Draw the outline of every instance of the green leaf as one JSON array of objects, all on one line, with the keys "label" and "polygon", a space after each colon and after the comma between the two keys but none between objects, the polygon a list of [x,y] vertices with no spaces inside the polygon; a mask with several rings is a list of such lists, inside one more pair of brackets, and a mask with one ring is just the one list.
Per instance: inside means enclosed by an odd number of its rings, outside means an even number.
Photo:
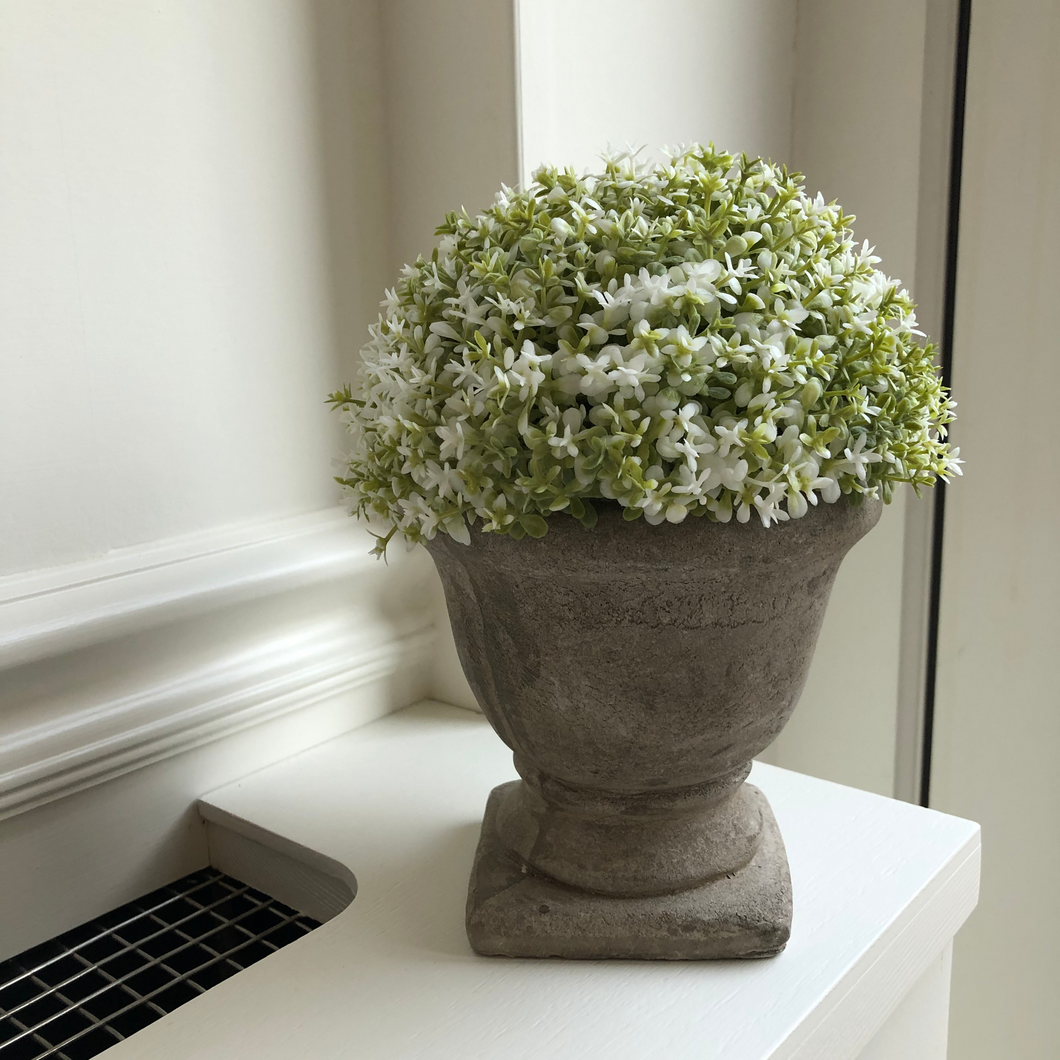
[{"label": "green leaf", "polygon": [[542,516],[532,513],[521,515],[519,521],[526,533],[535,538],[541,538],[546,535],[548,528],[546,520]]},{"label": "green leaf", "polygon": [[584,511],[580,519],[581,523],[585,528],[590,529],[594,527],[598,520],[598,514],[595,508],[591,502],[584,499],[582,503]]},{"label": "green leaf", "polygon": [[[564,510],[589,527],[597,513],[583,495],[618,497],[628,520],[678,495],[689,515],[717,518],[742,501],[782,516],[788,484],[804,494],[890,497],[896,482],[922,487],[956,472],[944,431],[953,415],[929,350],[915,344],[909,294],[878,271],[839,207],[814,200],[794,172],[759,159],[692,145],[655,170],[626,154],[610,158],[592,179],[546,165],[524,189],[503,188],[495,204],[473,219],[465,210],[446,214],[438,246],[403,272],[370,334],[360,383],[331,393],[327,401],[342,413],[349,449],[340,481],[354,511],[383,519],[412,542],[461,519],[518,537],[544,534],[551,512]],[[725,487],[701,474],[710,453],[730,465]],[[612,279],[624,294],[609,302]]]}]

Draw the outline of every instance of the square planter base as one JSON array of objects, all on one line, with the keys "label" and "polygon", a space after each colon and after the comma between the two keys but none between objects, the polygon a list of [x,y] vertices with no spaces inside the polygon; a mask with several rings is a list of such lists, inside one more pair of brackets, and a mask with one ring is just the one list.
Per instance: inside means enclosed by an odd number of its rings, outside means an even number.
[{"label": "square planter base", "polygon": [[499,840],[495,818],[503,796],[517,781],[494,788],[489,797],[470,881],[466,918],[467,935],[473,949],[481,954],[526,957],[669,959],[765,958],[780,953],[789,938],[792,913],[791,883],[783,841],[768,801],[758,789],[748,786],[762,807],[763,841],[755,857],[740,871],[672,895],[620,899],[577,890],[532,873]]}]

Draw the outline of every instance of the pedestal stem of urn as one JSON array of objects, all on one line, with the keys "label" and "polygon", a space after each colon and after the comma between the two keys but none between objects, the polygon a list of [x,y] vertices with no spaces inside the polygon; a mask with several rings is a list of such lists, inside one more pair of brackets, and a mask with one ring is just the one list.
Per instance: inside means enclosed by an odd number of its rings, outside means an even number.
[{"label": "pedestal stem of urn", "polygon": [[612,792],[568,785],[515,758],[522,780],[507,792],[497,811],[498,838],[531,870],[566,885],[595,894],[630,897],[670,894],[696,887],[712,879],[737,872],[753,859],[763,835],[760,805],[743,782],[750,770],[749,763],[709,782],[694,787],[634,792]]}]

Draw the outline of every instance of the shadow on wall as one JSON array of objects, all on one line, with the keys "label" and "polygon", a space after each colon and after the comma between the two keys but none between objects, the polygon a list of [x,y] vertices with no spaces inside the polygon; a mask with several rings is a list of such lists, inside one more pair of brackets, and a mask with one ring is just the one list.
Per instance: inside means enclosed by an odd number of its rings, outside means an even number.
[{"label": "shadow on wall", "polygon": [[[443,5],[426,5],[416,0],[387,0],[386,4],[337,0],[311,0],[309,36],[315,80],[321,221],[326,261],[333,360],[341,373],[334,386],[356,379],[369,325],[375,321],[384,290],[397,280],[402,265],[434,247],[434,231],[447,212],[465,207],[473,213],[487,206],[502,183],[514,185],[519,176],[515,70],[515,26],[512,6],[489,0],[449,0]],[[432,694],[445,702],[478,709],[459,666],[439,584],[433,578],[430,605],[439,631]],[[459,54],[475,55],[475,76],[457,77],[450,57]],[[444,79],[445,91],[431,90],[437,79]]]},{"label": "shadow on wall", "polygon": [[355,377],[368,326],[375,321],[384,289],[397,279],[390,274],[390,204],[385,137],[383,35],[380,3],[351,3],[346,0],[314,0],[309,4],[311,64],[315,77],[317,126],[315,140],[319,154],[321,221],[328,284],[329,314],[335,363],[343,376],[335,384]]}]

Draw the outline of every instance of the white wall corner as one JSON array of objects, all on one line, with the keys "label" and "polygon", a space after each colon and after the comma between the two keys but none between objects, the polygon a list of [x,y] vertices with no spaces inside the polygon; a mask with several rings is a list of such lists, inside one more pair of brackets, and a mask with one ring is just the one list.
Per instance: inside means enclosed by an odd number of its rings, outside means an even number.
[{"label": "white wall corner", "polygon": [[465,208],[473,215],[491,204],[502,182],[513,186],[519,179],[519,120],[517,112],[516,15],[511,0],[448,0],[443,4],[430,4],[417,0],[388,0],[381,5],[387,132],[386,146],[390,189],[391,275],[395,280],[402,265],[430,252],[436,242],[434,232],[447,212]]},{"label": "white wall corner", "polygon": [[[651,5],[635,0],[522,0],[515,9],[520,111],[520,176],[525,181],[542,162],[598,171],[602,151],[630,146],[646,148],[644,159],[657,159],[661,147],[697,141],[786,161],[790,146],[796,0],[762,0],[754,4],[735,4],[727,0],[655,0]],[[628,44],[633,40],[653,40],[666,37],[666,76],[631,73]],[[746,55],[755,55],[755,77],[746,77]]]},{"label": "white wall corner", "polygon": [[[519,6],[517,0],[451,0],[443,5],[424,4],[418,0],[389,0],[380,6],[386,111],[391,253],[389,272],[394,279],[403,265],[429,253],[436,243],[434,232],[447,212],[466,208],[471,215],[489,206],[502,185],[514,186],[521,178],[522,137]],[[418,548],[414,555],[427,571],[423,606],[436,627],[435,652],[430,665],[429,696],[440,701],[475,710],[479,709],[460,667],[439,581],[425,552]],[[462,73],[453,66],[453,55],[475,55],[474,73]]]},{"label": "white wall corner", "polygon": [[458,655],[440,581],[435,578],[431,603],[431,610],[435,624],[435,648],[432,671],[431,698],[440,702],[476,711],[481,709],[464,674]]}]

